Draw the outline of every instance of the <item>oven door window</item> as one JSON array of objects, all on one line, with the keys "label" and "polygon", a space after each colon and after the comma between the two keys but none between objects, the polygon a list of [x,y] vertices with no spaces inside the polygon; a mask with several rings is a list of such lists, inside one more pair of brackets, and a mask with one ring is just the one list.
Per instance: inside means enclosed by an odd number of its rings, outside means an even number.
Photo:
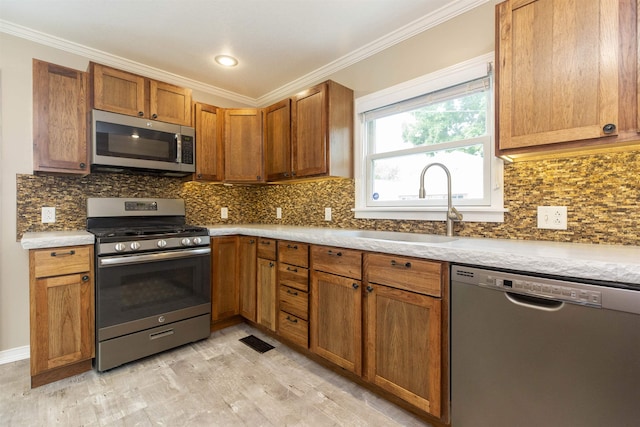
[{"label": "oven door window", "polygon": [[150,129],[140,128],[98,121],[96,124],[96,154],[104,156],[170,162],[175,162],[177,158],[177,137],[175,133],[165,132]]},{"label": "oven door window", "polygon": [[210,304],[211,299],[209,274],[210,262],[209,254],[178,259],[128,264],[98,268],[97,287],[97,302],[98,328],[104,328],[163,314],[202,304]]}]

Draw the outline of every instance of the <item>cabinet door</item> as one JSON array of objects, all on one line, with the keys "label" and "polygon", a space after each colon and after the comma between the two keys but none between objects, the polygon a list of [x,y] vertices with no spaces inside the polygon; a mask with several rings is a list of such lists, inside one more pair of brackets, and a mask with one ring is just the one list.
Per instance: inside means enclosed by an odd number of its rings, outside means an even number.
[{"label": "cabinet door", "polygon": [[91,359],[94,355],[94,294],[93,275],[89,272],[36,279],[32,289],[31,314],[32,325],[31,348],[31,375],[34,376],[44,371],[60,367],[84,360]]},{"label": "cabinet door", "polygon": [[326,98],[327,94],[327,84],[321,84],[305,91],[295,96],[292,101],[292,159],[293,173],[298,177],[319,175],[328,173],[327,108]]},{"label": "cabinet door", "polygon": [[150,119],[187,126],[192,126],[192,116],[191,112],[192,106],[192,100],[191,89],[183,88],[170,84],[153,80],[149,81]]},{"label": "cabinet door", "polygon": [[142,117],[149,117],[149,113],[145,108],[145,86],[146,82],[144,77],[98,64],[91,63],[91,68],[93,84],[93,107],[100,110],[110,111],[116,113]]},{"label": "cabinet door", "polygon": [[86,73],[33,59],[33,135],[34,171],[46,171],[79,174],[89,174],[88,164],[87,123],[87,77]]},{"label": "cabinet door", "polygon": [[210,105],[199,103],[195,104],[196,160],[196,165],[195,180],[221,181],[224,177],[223,127],[223,117],[222,110]]},{"label": "cabinet door", "polygon": [[237,237],[233,236],[217,237],[212,239],[212,275],[212,322],[223,320],[239,313],[239,296],[237,276],[236,272],[237,256]]},{"label": "cabinet door", "polygon": [[256,322],[257,304],[256,306],[257,298],[256,280],[257,278],[257,239],[254,237],[239,237],[239,254],[238,275],[240,298],[240,313],[244,318]]},{"label": "cabinet door", "polygon": [[550,0],[511,0],[497,6],[497,41],[499,45],[497,67],[498,97],[498,148],[502,150],[603,137],[617,134],[618,118],[619,2],[612,0],[582,0],[578,2],[562,2]]},{"label": "cabinet door", "polygon": [[291,140],[291,99],[286,99],[265,109],[264,135],[266,164],[266,176],[268,181],[286,179],[291,178],[292,165]]},{"label": "cabinet door", "polygon": [[369,285],[365,293],[366,305],[366,379],[421,409],[437,417],[441,416],[441,300],[430,297],[379,285]]},{"label": "cabinet door", "polygon": [[225,180],[232,182],[264,182],[264,166],[262,136],[262,114],[260,109],[234,109],[225,111],[225,141],[224,145],[225,153]]},{"label": "cabinet door", "polygon": [[310,316],[311,350],[321,356],[343,368],[360,376],[362,367],[362,312],[361,281],[333,275],[313,270],[311,281],[311,311]]},{"label": "cabinet door", "polygon": [[277,313],[276,300],[277,296],[276,267],[276,262],[268,259],[258,258],[257,263],[257,323],[262,325],[273,331],[276,331],[276,321]]}]

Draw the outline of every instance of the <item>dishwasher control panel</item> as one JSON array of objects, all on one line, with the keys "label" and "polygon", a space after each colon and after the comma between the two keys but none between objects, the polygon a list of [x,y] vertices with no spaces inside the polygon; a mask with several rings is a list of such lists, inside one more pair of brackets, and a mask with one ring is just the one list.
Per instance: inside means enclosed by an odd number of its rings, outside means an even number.
[{"label": "dishwasher control panel", "polygon": [[527,295],[540,298],[602,308],[602,296],[601,287],[586,284],[511,273],[454,265],[452,269],[451,281],[467,283],[505,292]]}]

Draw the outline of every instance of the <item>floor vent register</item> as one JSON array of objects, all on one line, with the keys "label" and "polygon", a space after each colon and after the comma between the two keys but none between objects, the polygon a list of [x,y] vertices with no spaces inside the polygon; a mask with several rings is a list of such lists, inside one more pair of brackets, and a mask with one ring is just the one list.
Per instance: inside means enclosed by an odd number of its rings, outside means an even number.
[{"label": "floor vent register", "polygon": [[275,347],[257,337],[253,335],[249,335],[249,336],[242,338],[239,340],[256,351],[260,353],[264,353],[274,348]]}]

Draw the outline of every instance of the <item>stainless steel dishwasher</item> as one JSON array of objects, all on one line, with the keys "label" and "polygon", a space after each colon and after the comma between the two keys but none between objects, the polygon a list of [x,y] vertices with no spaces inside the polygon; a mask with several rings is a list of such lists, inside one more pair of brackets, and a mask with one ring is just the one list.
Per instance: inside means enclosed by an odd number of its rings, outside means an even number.
[{"label": "stainless steel dishwasher", "polygon": [[504,272],[453,264],[451,272],[451,411],[452,427],[582,427],[595,426],[628,427],[640,425],[640,286],[582,282],[537,277],[523,273]]}]

